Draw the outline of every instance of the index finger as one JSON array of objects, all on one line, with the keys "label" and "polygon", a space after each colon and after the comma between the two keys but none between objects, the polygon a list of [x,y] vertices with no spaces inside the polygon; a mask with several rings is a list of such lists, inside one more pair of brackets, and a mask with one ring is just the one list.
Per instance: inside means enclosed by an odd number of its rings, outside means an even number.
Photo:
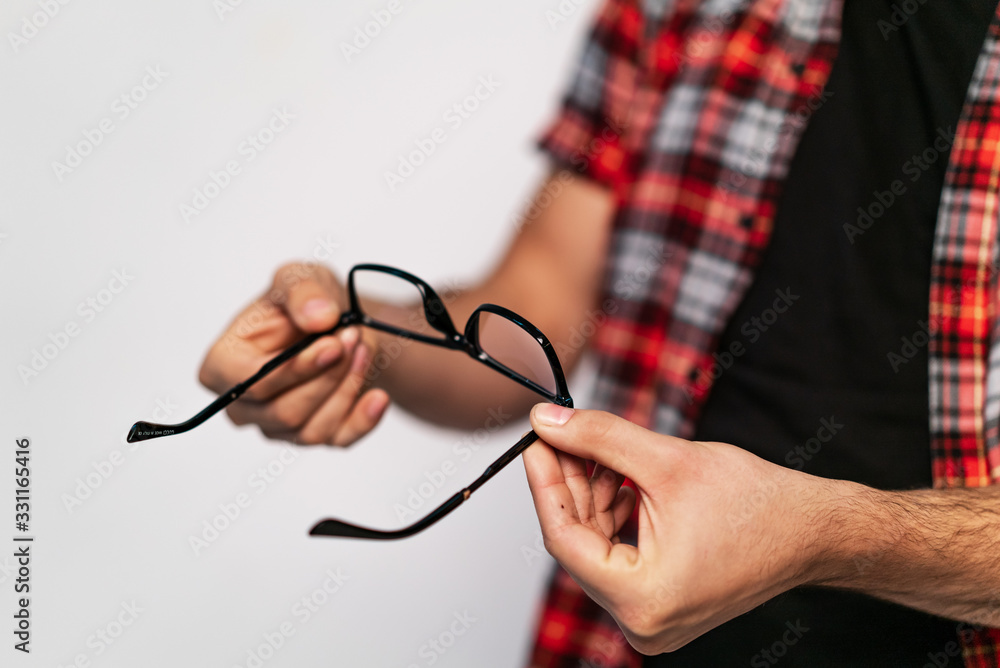
[{"label": "index finger", "polygon": [[576,496],[567,483],[566,474],[555,450],[539,439],[522,454],[528,483],[547,549],[553,557],[573,572],[588,572],[592,563],[606,559],[614,545],[602,532],[584,524],[578,511],[579,494],[583,490],[577,490]]}]

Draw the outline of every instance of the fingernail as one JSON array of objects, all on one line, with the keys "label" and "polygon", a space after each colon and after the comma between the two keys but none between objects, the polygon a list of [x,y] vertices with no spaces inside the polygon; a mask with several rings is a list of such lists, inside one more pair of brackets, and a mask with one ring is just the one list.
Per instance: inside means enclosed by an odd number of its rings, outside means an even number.
[{"label": "fingernail", "polygon": [[302,308],[302,314],[309,320],[316,320],[327,317],[334,312],[333,304],[328,300],[320,298],[315,298],[306,302]]},{"label": "fingernail", "polygon": [[535,419],[543,425],[554,426],[562,426],[571,418],[574,413],[573,409],[553,404],[537,404],[534,410]]},{"label": "fingernail", "polygon": [[379,419],[388,406],[388,401],[384,402],[373,401],[367,406],[367,411],[369,418],[375,420]]},{"label": "fingernail", "polygon": [[351,351],[357,343],[360,337],[359,331],[357,327],[350,327],[343,332],[339,337],[343,346],[346,350]]},{"label": "fingernail", "polygon": [[341,357],[343,352],[343,347],[331,345],[320,352],[317,356],[315,364],[320,368],[325,367]]}]

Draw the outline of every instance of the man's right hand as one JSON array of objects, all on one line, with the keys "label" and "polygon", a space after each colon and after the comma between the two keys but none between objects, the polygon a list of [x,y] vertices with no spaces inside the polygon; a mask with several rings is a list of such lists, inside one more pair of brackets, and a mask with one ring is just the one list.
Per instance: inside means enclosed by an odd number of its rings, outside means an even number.
[{"label": "man's right hand", "polygon": [[[335,336],[323,337],[250,388],[242,397],[227,408],[228,416],[238,425],[256,423],[267,437],[303,444],[349,445],[372,430],[382,417],[389,403],[389,396],[382,389],[366,389],[365,374],[376,351],[377,343],[373,333],[352,326]],[[209,389],[221,393],[254,374],[264,363],[306,334],[326,330],[333,326],[347,305],[346,291],[330,270],[316,264],[288,264],[277,271],[271,288],[240,313],[210,349],[201,366],[198,380]]]}]

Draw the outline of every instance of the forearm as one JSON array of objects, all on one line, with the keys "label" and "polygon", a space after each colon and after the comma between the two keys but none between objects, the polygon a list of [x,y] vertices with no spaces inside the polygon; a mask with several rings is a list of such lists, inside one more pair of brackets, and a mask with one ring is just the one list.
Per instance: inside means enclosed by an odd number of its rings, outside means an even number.
[{"label": "forearm", "polygon": [[[537,197],[544,196],[548,204],[534,207],[539,213],[534,219],[525,221],[497,268],[484,281],[459,293],[440,294],[457,328],[462,331],[470,314],[482,303],[493,303],[509,308],[532,322],[551,340],[567,373],[574,367],[582,352],[583,333],[593,329],[582,326],[597,310],[613,202],[610,192],[596,184],[558,173],[549,178]],[[540,397],[467,356],[454,351],[403,341],[390,335],[378,335],[375,363],[376,383],[388,391],[395,402],[420,417],[451,426],[473,428],[482,426],[491,414],[521,415]]]},{"label": "forearm", "polygon": [[836,508],[820,523],[823,545],[813,577],[813,583],[855,590],[941,616],[973,624],[1000,627],[1000,487],[966,489],[883,492],[851,483],[837,483],[842,494]]}]

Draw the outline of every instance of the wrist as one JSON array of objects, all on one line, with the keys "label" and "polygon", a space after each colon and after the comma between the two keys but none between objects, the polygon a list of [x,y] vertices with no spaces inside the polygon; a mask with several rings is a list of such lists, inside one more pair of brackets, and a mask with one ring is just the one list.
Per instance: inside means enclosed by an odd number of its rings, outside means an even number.
[{"label": "wrist", "polygon": [[891,555],[891,550],[902,538],[902,530],[886,510],[892,493],[878,490],[854,482],[839,480],[823,480],[822,502],[816,506],[808,519],[813,541],[808,551],[804,584],[858,589],[864,579],[877,569],[884,568]]}]

